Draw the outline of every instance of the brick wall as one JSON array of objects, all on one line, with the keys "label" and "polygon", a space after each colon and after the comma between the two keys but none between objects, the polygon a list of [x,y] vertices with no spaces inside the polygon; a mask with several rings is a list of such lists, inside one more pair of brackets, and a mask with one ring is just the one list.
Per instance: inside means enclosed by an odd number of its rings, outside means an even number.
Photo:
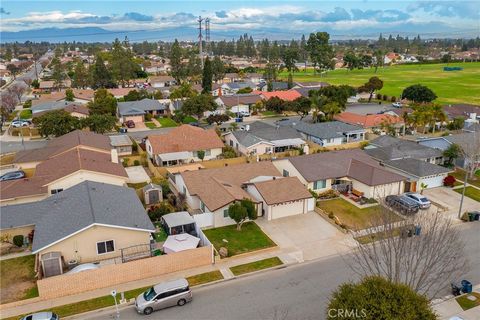
[{"label": "brick wall", "polygon": [[211,264],[212,262],[212,246],[207,246],[175,253],[138,260],[116,265],[112,265],[102,266],[101,269],[82,272],[70,275],[63,275],[42,279],[37,282],[39,293],[41,299],[49,299],[61,297],[113,286],[120,284],[154,277],[174,272]]}]

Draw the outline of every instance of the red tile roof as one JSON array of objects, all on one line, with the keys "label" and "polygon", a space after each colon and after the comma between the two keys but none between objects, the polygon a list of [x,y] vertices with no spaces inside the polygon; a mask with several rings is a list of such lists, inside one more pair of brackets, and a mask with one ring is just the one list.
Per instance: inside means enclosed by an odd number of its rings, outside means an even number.
[{"label": "red tile roof", "polygon": [[152,135],[147,138],[152,146],[153,152],[155,154],[160,154],[177,152],[188,151],[209,150],[207,149],[223,148],[224,144],[213,129],[206,130],[189,125],[183,125],[176,128],[166,134],[160,135]]},{"label": "red tile roof", "polygon": [[397,123],[403,123],[403,118],[385,114],[362,115],[349,112],[344,112],[335,116],[334,119],[342,122],[351,124],[355,125],[359,125],[365,128],[377,127],[384,123],[396,124]]},{"label": "red tile roof", "polygon": [[277,97],[283,100],[288,101],[292,101],[302,96],[301,95],[301,94],[295,90],[291,90],[287,91],[277,91],[267,92],[255,91],[252,93],[259,94],[266,100],[268,100],[273,97]]}]

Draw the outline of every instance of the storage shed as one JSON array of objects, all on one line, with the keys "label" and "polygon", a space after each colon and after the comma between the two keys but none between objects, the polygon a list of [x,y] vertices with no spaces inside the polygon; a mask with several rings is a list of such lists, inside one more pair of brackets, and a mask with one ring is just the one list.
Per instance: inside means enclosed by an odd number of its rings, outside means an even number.
[{"label": "storage shed", "polygon": [[169,235],[173,235],[185,233],[195,236],[197,235],[195,225],[195,221],[191,215],[185,211],[180,212],[176,212],[168,214],[162,216],[162,225],[167,233]]},{"label": "storage shed", "polygon": [[146,205],[150,205],[158,203],[162,201],[163,199],[162,187],[158,185],[151,183],[148,184],[142,188],[144,196],[144,200]]}]

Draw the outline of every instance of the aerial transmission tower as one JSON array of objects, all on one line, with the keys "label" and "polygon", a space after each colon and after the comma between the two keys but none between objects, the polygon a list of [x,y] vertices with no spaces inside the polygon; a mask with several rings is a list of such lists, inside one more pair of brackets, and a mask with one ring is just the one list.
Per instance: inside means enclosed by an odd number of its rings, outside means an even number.
[{"label": "aerial transmission tower", "polygon": [[208,56],[209,54],[211,49],[210,46],[210,20],[211,19],[207,18],[205,20],[205,34],[206,52]]},{"label": "aerial transmission tower", "polygon": [[197,21],[199,24],[198,31],[199,29],[199,36],[198,34],[199,42],[199,53],[201,61],[201,65],[203,69],[204,63],[203,58],[202,41],[203,43],[202,30],[202,22],[205,20],[200,16],[199,16]]}]

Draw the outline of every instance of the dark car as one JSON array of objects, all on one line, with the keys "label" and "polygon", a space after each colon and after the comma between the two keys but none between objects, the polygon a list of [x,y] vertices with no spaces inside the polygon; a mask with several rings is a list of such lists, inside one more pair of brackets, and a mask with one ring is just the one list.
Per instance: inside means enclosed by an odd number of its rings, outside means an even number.
[{"label": "dark car", "polygon": [[129,131],[127,130],[129,129],[125,128],[121,127],[123,128],[119,128],[119,133],[126,133]]},{"label": "dark car", "polygon": [[135,124],[134,121],[130,120],[129,120],[125,122],[125,125],[129,128],[135,128]]},{"label": "dark car", "polygon": [[414,214],[418,212],[420,208],[419,206],[414,200],[404,196],[388,195],[385,200],[387,205],[393,209],[398,211],[403,214]]},{"label": "dark car", "polygon": [[14,171],[6,173],[0,176],[0,181],[16,180],[19,179],[25,178],[25,174],[24,171],[18,170],[20,171]]}]

